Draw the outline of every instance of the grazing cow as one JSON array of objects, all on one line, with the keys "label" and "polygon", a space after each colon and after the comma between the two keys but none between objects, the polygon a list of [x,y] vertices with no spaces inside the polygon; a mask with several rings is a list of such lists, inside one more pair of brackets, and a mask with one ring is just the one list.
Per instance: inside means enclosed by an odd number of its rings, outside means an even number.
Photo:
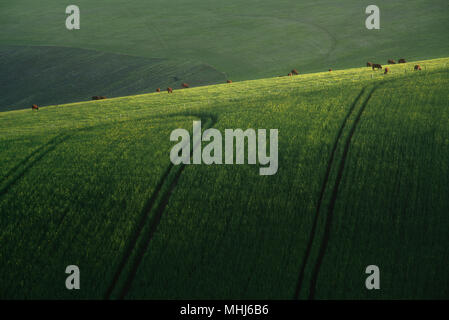
[{"label": "grazing cow", "polygon": [[382,65],[373,63],[372,66],[372,68],[373,70],[378,69],[382,69]]},{"label": "grazing cow", "polygon": [[387,74],[389,72],[389,68],[387,67],[385,67],[384,72],[384,74]]},{"label": "grazing cow", "polygon": [[366,63],[367,67],[372,67],[373,63],[369,62]]},{"label": "grazing cow", "polygon": [[189,85],[186,83],[182,83],[182,87],[185,88],[189,88]]},{"label": "grazing cow", "polygon": [[294,68],[291,72],[292,75],[299,75],[299,72],[295,69]]},{"label": "grazing cow", "polygon": [[292,76],[292,75],[291,71],[289,74],[288,72],[288,76]]},{"label": "grazing cow", "polygon": [[406,60],[402,58],[398,60],[398,63],[406,63]]},{"label": "grazing cow", "polygon": [[156,92],[160,92],[161,91],[159,87],[158,89],[157,87]]},{"label": "grazing cow", "polygon": [[417,71],[419,70],[420,72],[421,68],[420,65],[415,65],[414,70]]},{"label": "grazing cow", "polygon": [[333,70],[330,68],[329,71],[330,72]]},{"label": "grazing cow", "polygon": [[107,97],[103,96],[98,97],[101,99],[107,99]]},{"label": "grazing cow", "polygon": [[100,100],[100,97],[98,96],[94,96],[93,95],[92,100]]},{"label": "grazing cow", "polygon": [[396,64],[396,62],[394,60],[390,59],[388,60],[388,64]]},{"label": "grazing cow", "polygon": [[167,90],[168,93],[173,93],[173,89],[170,87],[168,87]]},{"label": "grazing cow", "polygon": [[39,109],[39,107],[35,104],[33,104],[31,108],[33,109],[31,110],[35,110],[38,111]]},{"label": "grazing cow", "polygon": [[232,83],[232,80],[227,80],[228,85],[229,84]]}]

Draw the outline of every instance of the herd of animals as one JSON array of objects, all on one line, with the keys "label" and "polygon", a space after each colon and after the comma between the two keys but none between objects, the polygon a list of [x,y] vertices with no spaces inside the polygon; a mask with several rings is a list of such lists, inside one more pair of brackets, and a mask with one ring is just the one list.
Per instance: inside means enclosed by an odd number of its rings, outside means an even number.
[{"label": "herd of animals", "polygon": [[[383,69],[382,65],[377,63],[367,62],[365,66],[373,68],[371,69],[374,70],[384,70],[384,74],[388,74],[390,70],[388,66]],[[292,71],[288,73],[288,76],[299,75],[299,73],[296,68],[292,70]],[[94,96],[93,95],[92,100],[100,100],[107,99],[107,97],[103,96]],[[418,64],[414,66],[414,71],[418,71],[422,70],[420,65]],[[388,65],[396,64],[396,60],[389,59],[388,61]],[[34,110],[38,111],[39,107],[35,104],[33,104],[31,108],[32,108],[33,112]],[[406,59],[400,58],[397,63],[401,64],[402,63],[406,63]],[[185,83],[182,83],[181,86],[183,88],[190,88],[189,84]],[[173,88],[169,87],[166,89],[168,93],[173,93]],[[161,92],[161,89],[157,87],[156,92]],[[228,84],[232,83],[232,80],[227,80]],[[329,72],[333,71],[329,68]],[[282,77],[284,76],[280,76],[278,77]]]}]

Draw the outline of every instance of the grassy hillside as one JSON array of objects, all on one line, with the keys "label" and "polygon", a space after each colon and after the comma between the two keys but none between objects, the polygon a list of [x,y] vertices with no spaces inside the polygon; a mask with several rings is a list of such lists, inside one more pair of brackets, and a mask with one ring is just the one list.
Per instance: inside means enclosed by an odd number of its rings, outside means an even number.
[{"label": "grassy hillside", "polygon": [[[448,106],[449,59],[420,61],[422,72],[412,72],[414,64],[394,65],[388,75],[363,68],[201,87],[168,93],[159,93],[41,108],[39,112],[22,110],[0,113],[0,240],[2,244],[0,272],[0,298],[308,298],[447,298],[448,274],[444,272],[449,253],[444,240],[448,238],[447,197],[448,175],[444,164],[449,157]],[[279,128],[279,170],[275,176],[260,176],[255,165],[171,166],[169,133],[176,128],[191,129],[192,119],[202,119],[203,128]],[[64,288],[65,267],[70,264],[79,265],[82,276],[82,291],[69,291]],[[381,290],[375,292],[364,290],[365,266],[377,263],[381,269]]]},{"label": "grassy hillside", "polygon": [[[81,30],[68,32],[65,27],[65,8],[70,3],[54,0],[20,0],[0,3],[0,45],[53,46],[78,49],[66,51],[61,61],[61,49],[48,53],[52,75],[37,67],[32,74],[37,76],[44,72],[37,87],[35,78],[26,67],[35,59],[36,51],[50,49],[31,49],[14,53],[13,60],[2,57],[4,65],[8,65],[8,76],[1,77],[3,82],[8,81],[8,97],[2,100],[8,107],[28,105],[31,100],[42,100],[44,105],[78,101],[95,94],[84,92],[87,87],[115,96],[148,92],[144,89],[168,85],[174,75],[194,73],[194,79],[197,84],[220,83],[224,74],[235,81],[286,75],[293,67],[304,73],[361,66],[367,61],[384,63],[389,59],[405,58],[409,61],[449,56],[449,46],[447,38],[449,8],[445,0],[435,0],[430,3],[424,0],[380,0],[376,2],[381,11],[381,30],[369,30],[365,28],[365,8],[372,3],[366,0],[347,0],[343,1],[245,0],[215,1],[197,0],[187,1],[137,0],[126,2],[117,0],[99,1],[80,0],[76,3],[81,9]],[[79,48],[146,58],[150,60],[85,52],[80,54]],[[108,65],[112,70],[95,73],[99,78],[91,74]],[[121,70],[121,82],[115,80],[116,70]],[[26,96],[21,92],[27,91],[26,87],[32,89]],[[76,80],[66,75],[80,75]]]},{"label": "grassy hillside", "polygon": [[158,88],[165,90],[168,86],[179,89],[184,81],[191,86],[205,85],[227,81],[224,75],[209,65],[189,61],[169,60],[158,58],[143,58],[82,49],[55,47],[19,46],[0,46],[0,68],[4,76],[0,78],[0,85],[2,92],[0,99],[0,111],[25,108],[29,108],[33,103],[42,106],[90,100],[92,96],[102,96],[113,97],[153,92]]}]

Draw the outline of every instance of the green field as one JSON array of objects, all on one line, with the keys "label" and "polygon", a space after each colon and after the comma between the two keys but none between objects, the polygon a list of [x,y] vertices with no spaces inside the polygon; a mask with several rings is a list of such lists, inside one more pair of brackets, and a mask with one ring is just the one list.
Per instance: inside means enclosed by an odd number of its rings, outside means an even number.
[{"label": "green field", "polygon": [[[414,63],[392,66],[389,75],[365,67],[289,77],[271,78],[177,90],[169,96],[166,92],[46,107],[37,112],[21,110],[0,113],[0,244],[1,298],[97,299],[136,298],[196,299],[245,298],[299,299],[312,298],[393,299],[449,298],[446,264],[449,258],[448,240],[449,144],[449,58],[418,61],[424,70],[413,72]],[[191,129],[193,119],[202,119],[203,128],[279,128],[279,170],[275,176],[261,176],[255,165],[170,166],[170,132],[177,128]],[[377,264],[381,270],[381,290],[367,291],[364,286],[366,265]],[[81,290],[65,290],[65,266],[76,264],[81,268]]]},{"label": "green field", "polygon": [[4,73],[1,84],[4,89],[0,98],[0,110],[29,107],[30,102],[45,105],[84,101],[95,95],[119,96],[153,92],[155,88],[169,85],[177,88],[184,81],[196,85],[220,83],[227,78],[237,81],[286,75],[293,67],[304,73],[363,66],[367,60],[384,64],[389,59],[405,58],[409,61],[449,56],[449,44],[447,35],[449,7],[445,0],[434,0],[430,3],[424,0],[380,0],[375,3],[381,10],[381,30],[369,30],[365,28],[365,8],[372,3],[366,0],[318,1],[271,0],[189,1],[135,0],[127,2],[115,0],[76,0],[81,12],[81,30],[68,32],[65,27],[65,8],[69,3],[56,0],[21,0],[0,2],[0,68]]}]

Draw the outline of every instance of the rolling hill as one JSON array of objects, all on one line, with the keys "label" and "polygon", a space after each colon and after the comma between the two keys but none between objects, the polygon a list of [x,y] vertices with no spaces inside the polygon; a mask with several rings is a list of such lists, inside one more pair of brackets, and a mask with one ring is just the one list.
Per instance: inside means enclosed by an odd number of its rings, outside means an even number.
[{"label": "rolling hill", "polygon": [[30,102],[42,105],[59,104],[86,100],[95,95],[119,96],[152,92],[155,88],[170,85],[178,87],[182,77],[199,85],[221,83],[225,77],[237,81],[286,75],[293,67],[304,73],[363,66],[366,61],[385,63],[389,59],[405,58],[409,61],[449,56],[449,46],[447,38],[449,8],[444,0],[425,1],[421,0],[380,0],[375,3],[381,10],[381,30],[369,30],[365,29],[365,8],[372,3],[368,1],[350,0],[336,2],[329,0],[307,1],[281,0],[213,1],[197,0],[187,1],[137,0],[127,3],[118,0],[98,1],[78,0],[77,4],[81,11],[81,30],[69,31],[65,28],[65,10],[67,3],[55,0],[23,0],[0,3],[0,51],[2,91],[0,110],[9,110],[16,107],[28,107]]},{"label": "rolling hill", "polygon": [[226,82],[226,76],[209,65],[192,61],[179,61],[156,58],[152,59],[73,48],[29,46],[0,46],[0,68],[5,76],[0,78],[0,86],[3,91],[0,97],[0,111],[28,108],[33,104],[43,106],[90,100],[92,96],[107,96],[107,98],[153,92],[158,88],[164,90],[168,87],[179,88],[183,82],[187,82],[190,86],[195,86]]},{"label": "rolling hill", "polygon": [[[449,135],[448,58],[418,61],[424,70],[413,72],[414,63],[391,66],[387,75],[367,67],[287,77],[271,78],[164,92],[46,107],[37,112],[21,110],[0,113],[0,240],[2,247],[0,258],[0,298],[97,299],[137,298],[278,299],[388,299],[447,298],[449,278],[446,269],[449,252],[446,242],[448,238]],[[275,176],[261,176],[255,165],[171,165],[169,155],[171,147],[170,132],[177,128],[191,129],[193,120],[202,120],[203,128],[279,128],[279,170]],[[64,288],[65,266],[74,264],[81,268],[83,290],[69,291]],[[365,267],[372,264],[380,265],[382,290],[369,291],[364,288]]]}]

